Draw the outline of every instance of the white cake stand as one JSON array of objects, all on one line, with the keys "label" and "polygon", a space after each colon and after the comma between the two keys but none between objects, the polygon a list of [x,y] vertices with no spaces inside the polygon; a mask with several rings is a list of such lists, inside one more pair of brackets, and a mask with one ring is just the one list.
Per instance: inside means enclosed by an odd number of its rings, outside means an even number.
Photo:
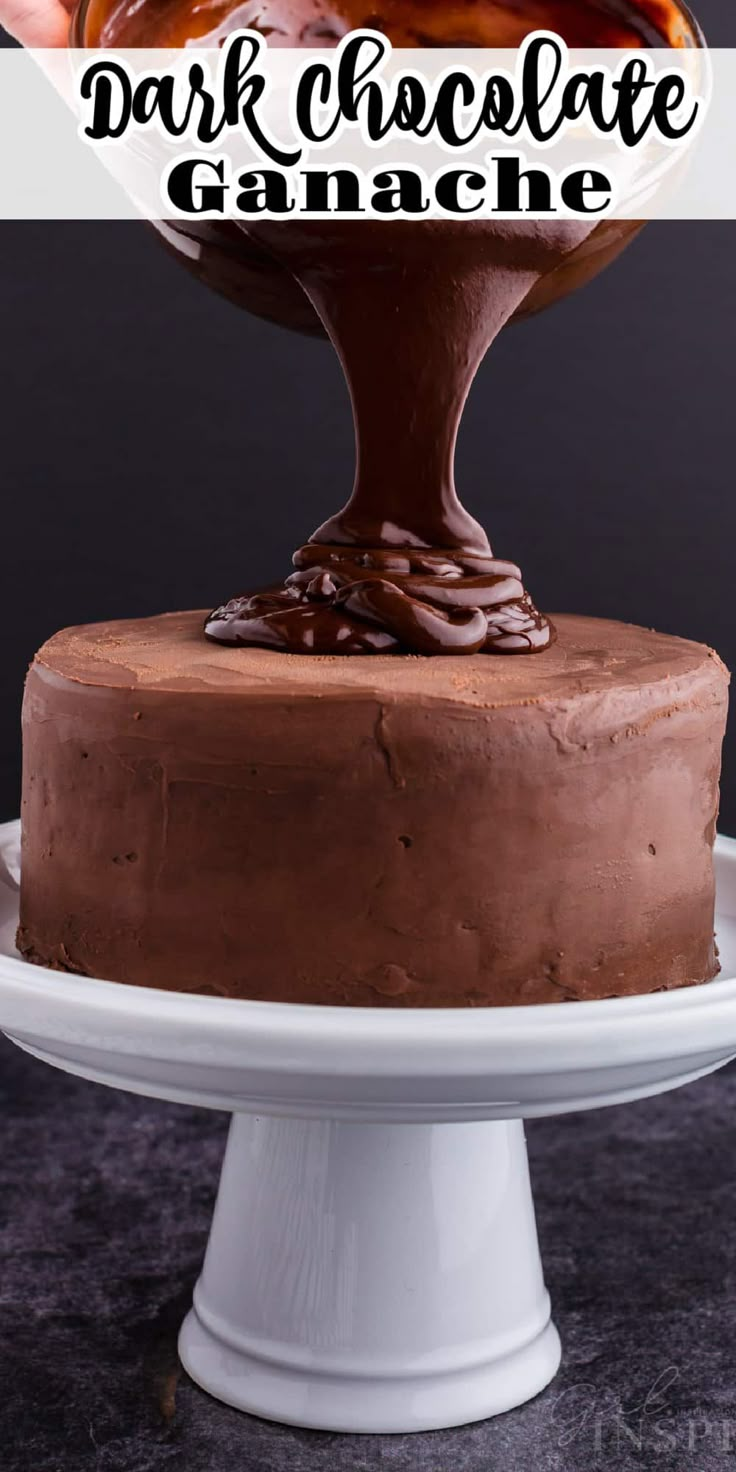
[{"label": "white cake stand", "polygon": [[670,1089],[716,1069],[736,1053],[736,840],[718,840],[718,921],[723,978],[707,986],[625,1000],[498,1009],[401,1011],[252,1003],[170,993],[55,973],[23,963],[14,948],[19,850],[18,824],[0,827],[0,1027],[24,1050],[71,1073],[142,1094],[232,1111],[233,1119],[204,1267],[179,1341],[183,1364],[199,1385],[233,1406],[298,1426],[353,1432],[401,1432],[446,1427],[504,1412],[537,1394],[553,1377],[561,1355],[539,1257],[522,1119],[632,1100]]}]

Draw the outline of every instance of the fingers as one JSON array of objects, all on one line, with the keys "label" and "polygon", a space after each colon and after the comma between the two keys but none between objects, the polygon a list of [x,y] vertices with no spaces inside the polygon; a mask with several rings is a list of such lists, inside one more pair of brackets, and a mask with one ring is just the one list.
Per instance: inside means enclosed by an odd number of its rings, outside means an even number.
[{"label": "fingers", "polygon": [[0,0],[0,24],[17,40],[27,47],[46,48],[64,47],[68,42],[69,16],[60,0]]}]

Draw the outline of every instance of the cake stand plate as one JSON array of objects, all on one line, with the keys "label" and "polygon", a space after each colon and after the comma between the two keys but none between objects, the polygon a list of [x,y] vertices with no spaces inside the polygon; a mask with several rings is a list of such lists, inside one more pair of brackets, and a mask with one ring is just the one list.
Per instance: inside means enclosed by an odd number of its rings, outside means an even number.
[{"label": "cake stand plate", "polygon": [[333,1008],[247,1002],[145,989],[48,971],[24,963],[15,950],[20,825],[0,827],[0,1027],[20,1048],[71,1073],[142,1094],[228,1110],[233,1117],[205,1262],[179,1342],[183,1364],[201,1386],[235,1407],[299,1426],[356,1432],[416,1431],[451,1426],[505,1411],[537,1394],[557,1371],[560,1353],[539,1258],[522,1119],[606,1105],[662,1092],[708,1073],[736,1055],[736,841],[719,838],[716,849],[721,977],[709,985],[641,997],[575,1004],[449,1011]]}]

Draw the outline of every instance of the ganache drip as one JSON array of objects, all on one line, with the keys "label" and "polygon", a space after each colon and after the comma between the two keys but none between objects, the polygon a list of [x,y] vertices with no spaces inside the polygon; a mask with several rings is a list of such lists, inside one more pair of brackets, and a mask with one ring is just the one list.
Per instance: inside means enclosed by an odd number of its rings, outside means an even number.
[{"label": "ganache drip", "polygon": [[316,655],[392,653],[421,655],[524,654],[544,651],[555,638],[551,624],[536,608],[524,586],[518,565],[495,558],[484,530],[461,504],[454,482],[454,455],[460,417],[476,370],[488,346],[540,278],[555,268],[593,227],[567,221],[550,224],[434,221],[425,222],[268,222],[248,231],[289,266],[321,317],[338,352],[350,392],[356,436],[356,477],[348,503],[319,527],[294,556],[294,571],[281,587],[232,599],[209,615],[204,632],[214,641]]},{"label": "ganache drip", "polygon": [[234,598],[211,614],[205,625],[205,634],[216,642],[260,646],[304,654],[412,653],[421,655],[490,653],[519,654],[541,651],[554,641],[554,627],[536,608],[524,587],[518,566],[486,554],[460,550],[370,549],[308,543],[294,554],[295,571],[280,589]]}]

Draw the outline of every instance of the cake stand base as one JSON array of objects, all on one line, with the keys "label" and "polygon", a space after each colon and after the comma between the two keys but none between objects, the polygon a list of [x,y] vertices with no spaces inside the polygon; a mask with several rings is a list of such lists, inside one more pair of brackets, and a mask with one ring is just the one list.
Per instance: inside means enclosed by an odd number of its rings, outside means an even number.
[{"label": "cake stand base", "polygon": [[181,1358],[192,1378],[220,1399],[268,1419],[332,1431],[383,1432],[426,1430],[460,1424],[508,1410],[538,1393],[555,1374],[561,1356],[540,1263],[522,1122],[514,1120],[463,1124],[380,1124],[242,1116],[233,1117],[205,1264],[180,1339]]},{"label": "cake stand base", "polygon": [[621,1103],[685,1084],[736,1057],[736,842],[720,838],[716,844],[717,920],[722,976],[707,986],[572,1005],[436,1010],[338,1008],[247,1002],[139,988],[31,967],[15,951],[20,853],[18,824],[0,827],[0,1028],[23,1049],[52,1065],[117,1088],[229,1111],[234,1116],[204,1268],[181,1337],[182,1361],[199,1384],[230,1405],[299,1426],[347,1432],[401,1432],[443,1428],[506,1411],[538,1393],[554,1375],[561,1354],[540,1265],[521,1119]]}]

